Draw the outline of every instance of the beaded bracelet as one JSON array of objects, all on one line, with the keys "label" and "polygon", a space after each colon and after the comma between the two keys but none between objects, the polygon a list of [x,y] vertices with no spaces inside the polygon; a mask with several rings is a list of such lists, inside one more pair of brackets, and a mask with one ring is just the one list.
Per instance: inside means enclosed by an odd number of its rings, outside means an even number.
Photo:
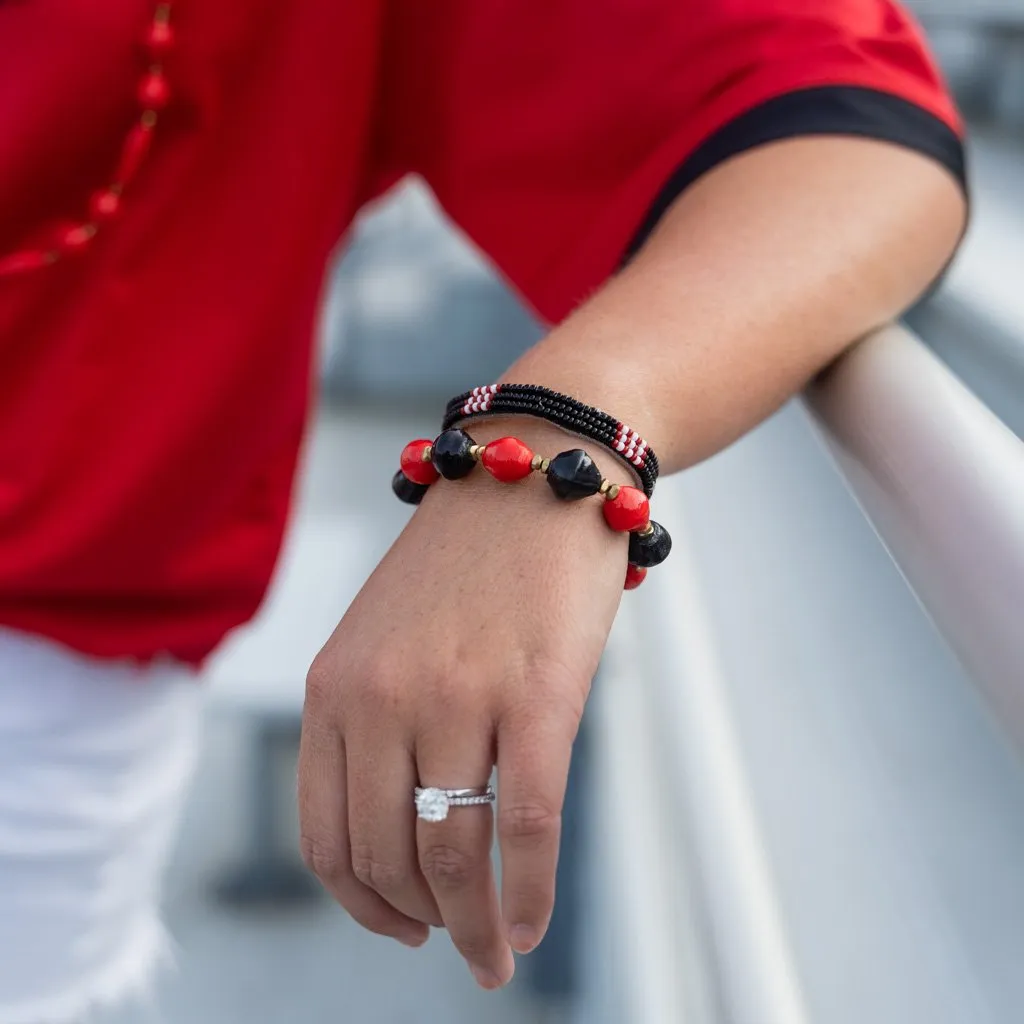
[{"label": "beaded bracelet", "polygon": [[392,480],[393,491],[403,502],[418,505],[431,485],[440,477],[453,480],[465,477],[480,463],[497,480],[510,483],[522,480],[533,472],[544,473],[554,494],[561,500],[572,501],[599,494],[604,498],[603,507],[604,519],[613,530],[629,533],[629,554],[624,589],[634,589],[644,580],[648,569],[664,561],[671,549],[671,537],[662,525],[650,519],[648,497],[638,488],[614,483],[604,478],[588,453],[580,448],[564,451],[550,459],[534,453],[524,442],[514,437],[503,437],[480,446],[463,429],[445,429],[435,440],[419,439],[408,443],[401,453],[400,468]]},{"label": "beaded bracelet", "polygon": [[651,497],[659,472],[659,465],[655,453],[637,432],[608,413],[548,388],[523,384],[500,384],[475,388],[448,401],[442,427],[445,431],[460,422],[482,416],[508,414],[530,415],[547,420],[569,431],[597,442],[625,461],[638,476],[646,496]]}]

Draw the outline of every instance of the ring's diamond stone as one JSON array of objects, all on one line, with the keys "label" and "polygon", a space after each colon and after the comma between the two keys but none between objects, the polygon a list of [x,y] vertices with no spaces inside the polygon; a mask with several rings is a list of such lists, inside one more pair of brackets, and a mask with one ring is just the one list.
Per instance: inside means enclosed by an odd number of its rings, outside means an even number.
[{"label": "ring's diamond stone", "polygon": [[432,822],[440,822],[447,818],[450,806],[449,799],[444,790],[436,788],[422,788],[416,793],[415,800],[417,811],[420,818]]}]

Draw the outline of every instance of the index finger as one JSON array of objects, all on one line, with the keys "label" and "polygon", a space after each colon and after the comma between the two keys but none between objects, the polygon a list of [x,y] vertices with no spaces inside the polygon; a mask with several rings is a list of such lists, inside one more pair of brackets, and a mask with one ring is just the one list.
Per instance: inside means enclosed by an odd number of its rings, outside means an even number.
[{"label": "index finger", "polygon": [[537,946],[546,932],[553,910],[562,813],[572,747],[580,719],[565,705],[555,705],[545,702],[506,716],[498,725],[498,810],[497,827],[502,863],[502,915],[507,925],[510,943],[517,952],[526,953]]}]

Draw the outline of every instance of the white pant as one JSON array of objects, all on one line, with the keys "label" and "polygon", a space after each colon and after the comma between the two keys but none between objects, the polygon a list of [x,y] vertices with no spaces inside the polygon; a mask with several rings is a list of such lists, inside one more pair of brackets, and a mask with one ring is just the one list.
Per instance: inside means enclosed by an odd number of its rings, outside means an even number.
[{"label": "white pant", "polygon": [[196,755],[202,694],[191,672],[173,664],[141,668],[128,663],[91,660],[39,639],[0,628],[0,1024],[79,1024],[96,1007],[115,1003],[143,987],[166,948],[158,914],[161,878]]}]

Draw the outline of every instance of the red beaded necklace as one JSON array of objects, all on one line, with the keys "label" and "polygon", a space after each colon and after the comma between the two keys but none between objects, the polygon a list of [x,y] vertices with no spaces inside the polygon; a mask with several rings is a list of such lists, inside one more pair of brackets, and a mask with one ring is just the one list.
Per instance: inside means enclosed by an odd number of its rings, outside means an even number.
[{"label": "red beaded necklace", "polygon": [[94,193],[89,200],[87,221],[63,226],[55,231],[52,245],[47,248],[19,251],[0,258],[0,278],[45,267],[86,248],[103,226],[119,213],[123,192],[135,176],[150,148],[160,112],[170,100],[170,89],[164,73],[162,60],[175,41],[170,21],[172,1],[165,0],[157,5],[143,40],[148,59],[147,68],[139,83],[137,97],[141,112],[122,145],[118,162],[110,184]]}]

